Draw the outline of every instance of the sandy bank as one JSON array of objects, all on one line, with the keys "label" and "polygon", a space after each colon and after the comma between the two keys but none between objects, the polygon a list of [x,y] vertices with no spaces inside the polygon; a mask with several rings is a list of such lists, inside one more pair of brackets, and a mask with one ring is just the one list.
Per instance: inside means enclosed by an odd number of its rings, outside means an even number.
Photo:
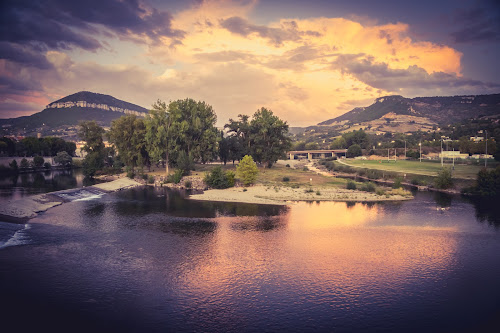
[{"label": "sandy bank", "polygon": [[315,187],[313,192],[306,192],[306,188],[274,187],[268,187],[259,185],[246,188],[245,192],[243,188],[232,188],[221,190],[208,190],[201,194],[193,194],[189,198],[195,200],[214,201],[235,202],[265,204],[286,204],[287,201],[343,201],[362,202],[393,201],[409,200],[413,197],[406,197],[399,195],[392,195],[388,197],[384,195],[380,196],[374,193],[352,190],[323,187]]},{"label": "sandy bank", "polygon": [[[76,189],[72,189],[30,196],[15,200],[7,200],[1,202],[0,213],[0,218],[15,222],[19,221],[20,222],[35,217],[38,213],[43,212],[51,208],[59,205],[67,201],[61,194],[70,194],[74,192],[82,190],[78,188]],[[125,177],[117,180],[84,188],[86,190],[90,192],[95,191],[103,193],[113,192],[116,191],[141,185],[141,184]]]}]

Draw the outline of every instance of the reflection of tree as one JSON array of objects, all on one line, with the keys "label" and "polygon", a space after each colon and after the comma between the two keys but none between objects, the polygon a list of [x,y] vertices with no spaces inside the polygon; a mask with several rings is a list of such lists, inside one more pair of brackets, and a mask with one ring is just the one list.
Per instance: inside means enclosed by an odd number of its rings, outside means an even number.
[{"label": "reflection of tree", "polygon": [[434,199],[436,203],[439,207],[446,208],[451,206],[452,201],[452,197],[450,194],[438,192],[435,192],[434,195]]},{"label": "reflection of tree", "polygon": [[475,214],[477,219],[482,222],[487,222],[491,225],[495,227],[500,227],[500,207],[498,199],[487,199],[483,197],[472,197],[468,199],[473,205],[475,209]]},{"label": "reflection of tree", "polygon": [[232,230],[247,231],[258,231],[263,232],[270,231],[283,228],[286,224],[286,220],[281,216],[272,216],[274,217],[267,216],[262,217],[252,217],[236,219],[231,225]]},{"label": "reflection of tree", "polygon": [[351,201],[347,201],[346,204],[346,208],[349,209],[353,208],[356,204],[356,202]]},{"label": "reflection of tree", "polygon": [[43,174],[41,173],[36,173],[33,178],[33,184],[32,186],[36,188],[44,188],[45,186],[45,178]]}]

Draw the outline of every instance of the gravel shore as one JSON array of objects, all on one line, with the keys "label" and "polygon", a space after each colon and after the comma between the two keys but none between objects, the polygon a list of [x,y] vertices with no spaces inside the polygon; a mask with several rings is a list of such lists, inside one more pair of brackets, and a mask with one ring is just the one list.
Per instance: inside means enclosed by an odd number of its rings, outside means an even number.
[{"label": "gravel shore", "polygon": [[194,200],[215,201],[234,202],[264,204],[286,204],[287,201],[339,201],[364,202],[395,201],[409,200],[413,198],[400,195],[394,195],[386,196],[368,192],[327,187],[315,187],[312,192],[307,192],[305,188],[277,187],[273,187],[258,185],[245,188],[232,188],[220,190],[208,190],[201,194],[195,194],[188,197]]}]

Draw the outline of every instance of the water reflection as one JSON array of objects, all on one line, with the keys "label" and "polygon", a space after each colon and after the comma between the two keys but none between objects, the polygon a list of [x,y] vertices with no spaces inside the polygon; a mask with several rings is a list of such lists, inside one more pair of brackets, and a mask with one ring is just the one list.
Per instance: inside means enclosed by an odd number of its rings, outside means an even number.
[{"label": "water reflection", "polygon": [[467,200],[472,203],[475,209],[475,215],[478,221],[482,222],[486,222],[490,225],[494,226],[496,228],[500,228],[500,206],[498,198],[476,198],[472,197]]},{"label": "water reflection", "polygon": [[32,173],[23,173],[15,175],[0,175],[0,198],[5,199],[18,199],[24,196],[29,195],[44,193],[73,188],[92,185],[96,183],[96,180],[92,180],[84,179],[82,172],[79,168],[74,170],[57,170]]}]

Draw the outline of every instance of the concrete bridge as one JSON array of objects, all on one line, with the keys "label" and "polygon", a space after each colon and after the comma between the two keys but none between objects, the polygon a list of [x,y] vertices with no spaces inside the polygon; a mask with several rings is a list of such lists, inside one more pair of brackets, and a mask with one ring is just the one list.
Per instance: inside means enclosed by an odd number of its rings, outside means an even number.
[{"label": "concrete bridge", "polygon": [[338,157],[345,156],[347,151],[347,149],[336,149],[332,150],[314,150],[294,151],[290,151],[286,154],[289,156],[289,159],[295,159],[295,156],[307,156],[307,160],[311,160],[316,157],[317,158],[323,158],[336,156]]}]

